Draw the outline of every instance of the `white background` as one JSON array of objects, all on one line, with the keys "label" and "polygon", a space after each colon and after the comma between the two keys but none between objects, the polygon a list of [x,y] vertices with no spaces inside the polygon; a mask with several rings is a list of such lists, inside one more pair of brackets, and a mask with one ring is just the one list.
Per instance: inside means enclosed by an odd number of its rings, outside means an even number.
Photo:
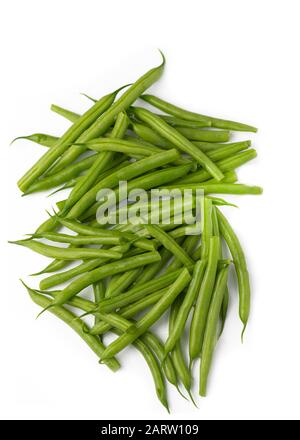
[{"label": "white background", "polygon": [[[162,419],[299,419],[300,387],[299,321],[300,305],[299,278],[299,205],[298,201],[300,150],[299,139],[299,40],[299,1],[240,0],[182,1],[173,0],[57,1],[11,0],[0,4],[1,68],[0,72],[1,152],[0,186],[2,198],[0,224],[1,286],[0,417],[12,419],[58,418],[77,419]],[[161,61],[157,49],[161,48],[168,57],[164,77],[151,89],[162,97],[196,111],[239,120],[257,125],[260,130],[253,138],[260,157],[239,172],[241,182],[263,185],[265,191],[262,197],[231,197],[241,208],[225,210],[240,237],[247,253],[253,288],[253,308],[244,346],[240,344],[240,323],[238,319],[236,293],[232,292],[231,306],[226,330],[217,350],[207,398],[201,401],[198,411],[170,390],[171,416],[157,402],[149,372],[139,354],[128,350],[120,356],[124,368],[116,375],[96,363],[97,359],[74,333],[50,314],[35,320],[38,309],[29,299],[19,280],[20,276],[37,287],[37,279],[25,277],[46,264],[46,259],[27,250],[6,244],[8,239],[16,239],[31,231],[46,218],[45,209],[51,207],[58,198],[46,199],[45,194],[21,198],[15,182],[42,153],[43,148],[23,140],[10,147],[9,142],[16,136],[37,132],[60,134],[69,124],[49,111],[49,104],[56,103],[78,111],[86,109],[89,103],[78,93],[85,92],[98,97],[136,78]]]}]

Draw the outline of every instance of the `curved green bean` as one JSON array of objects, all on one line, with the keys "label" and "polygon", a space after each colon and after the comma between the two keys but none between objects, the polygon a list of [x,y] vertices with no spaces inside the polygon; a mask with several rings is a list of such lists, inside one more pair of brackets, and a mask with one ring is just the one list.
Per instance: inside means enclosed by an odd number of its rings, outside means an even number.
[{"label": "curved green bean", "polygon": [[15,141],[24,139],[25,140],[29,140],[43,146],[52,148],[51,147],[57,142],[58,139],[59,138],[51,135],[40,133],[34,133],[34,134],[26,136],[20,136],[14,139],[11,143],[12,145]]},{"label": "curved green bean", "polygon": [[228,142],[230,138],[230,132],[226,130],[205,130],[194,128],[181,127],[177,126],[176,128],[178,132],[179,132],[185,137],[190,140],[194,141],[211,142],[221,143],[224,142]]},{"label": "curved green bean", "polygon": [[203,122],[207,120],[211,122],[211,126],[217,128],[222,128],[231,130],[242,131],[256,132],[258,128],[237,122],[216,118],[195,113],[188,111],[176,106],[169,103],[157,97],[147,94],[143,94],[140,98],[159,109],[167,113],[180,118],[191,121],[196,121]]},{"label": "curved green bean", "polygon": [[203,342],[202,353],[200,368],[200,381],[199,394],[204,397],[206,396],[207,381],[213,355],[214,348],[217,340],[217,335],[219,322],[219,318],[227,284],[228,274],[228,267],[221,270],[217,278],[208,314]]},{"label": "curved green bean", "polygon": [[81,115],[79,114],[54,104],[52,104],[50,108],[50,110],[58,114],[71,122],[75,122],[79,119]]}]

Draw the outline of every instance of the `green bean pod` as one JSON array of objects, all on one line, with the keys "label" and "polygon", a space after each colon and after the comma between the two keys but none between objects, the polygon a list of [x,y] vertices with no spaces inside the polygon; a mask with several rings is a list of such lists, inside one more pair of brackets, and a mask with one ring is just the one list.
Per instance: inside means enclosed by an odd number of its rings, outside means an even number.
[{"label": "green bean pod", "polygon": [[206,396],[207,381],[213,355],[214,348],[217,340],[218,327],[220,314],[227,284],[228,274],[228,267],[223,269],[222,269],[218,275],[208,314],[203,342],[202,353],[200,368],[200,381],[199,394],[204,397]]},{"label": "green bean pod", "polygon": [[77,121],[80,117],[81,115],[79,114],[54,104],[52,104],[50,108],[51,110],[52,111],[56,113],[73,123]]},{"label": "green bean pod", "polygon": [[250,304],[251,300],[250,285],[249,275],[247,267],[246,259],[242,248],[238,238],[227,220],[223,214],[217,209],[217,213],[221,235],[223,236],[231,253],[237,276],[238,281],[239,293],[239,312],[240,318],[244,326],[242,336],[244,334],[248,321],[250,313]]},{"label": "green bean pod", "polygon": [[256,132],[258,128],[237,122],[226,120],[203,115],[185,110],[181,108],[171,104],[159,98],[152,95],[147,95],[143,94],[140,98],[157,108],[167,113],[180,118],[190,121],[196,121],[203,122],[208,120],[211,124],[212,127],[218,128],[222,128],[231,130],[242,131]]},{"label": "green bean pod", "polygon": [[189,348],[191,364],[201,353],[206,322],[215,281],[220,251],[220,241],[219,237],[212,237],[210,240],[209,252],[207,265],[196,303],[190,329],[190,343]]},{"label": "green bean pod", "polygon": [[26,136],[20,136],[14,139],[11,143],[11,144],[18,140],[22,139],[31,141],[43,146],[51,148],[58,140],[58,138],[54,136],[46,134],[40,133],[34,133],[34,134]]}]

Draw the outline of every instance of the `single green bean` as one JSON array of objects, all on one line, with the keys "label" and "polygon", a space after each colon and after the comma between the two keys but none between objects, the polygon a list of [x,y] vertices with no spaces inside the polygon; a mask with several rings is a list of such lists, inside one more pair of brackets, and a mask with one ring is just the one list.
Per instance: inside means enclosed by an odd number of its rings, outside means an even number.
[{"label": "single green bean", "polygon": [[206,396],[207,381],[213,355],[213,353],[217,339],[218,326],[219,322],[219,318],[227,284],[228,274],[228,268],[224,268],[218,275],[207,318],[207,320],[203,342],[202,355],[200,369],[200,381],[199,394],[204,397]]},{"label": "single green bean", "polygon": [[220,237],[212,237],[210,240],[208,261],[203,280],[200,289],[194,311],[190,329],[190,343],[189,347],[190,357],[191,364],[201,353],[206,322],[214,286],[218,264],[218,261],[220,253]]},{"label": "single green bean", "polygon": [[170,189],[175,188],[181,190],[189,189],[196,190],[203,190],[205,194],[225,194],[248,195],[261,195],[263,191],[261,187],[256,186],[252,186],[241,184],[219,183],[206,184],[203,182],[199,184],[193,184],[171,185],[165,186],[160,188],[165,188]]},{"label": "single green bean", "polygon": [[169,103],[159,98],[152,95],[148,95],[144,94],[140,98],[157,108],[167,113],[180,118],[191,121],[196,121],[203,122],[207,120],[211,122],[211,126],[217,128],[222,128],[231,130],[256,132],[258,128],[237,122],[216,118],[195,113],[188,111],[176,106]]},{"label": "single green bean", "polygon": [[90,236],[86,235],[84,236],[78,235],[74,236],[66,234],[52,233],[43,233],[41,234],[32,234],[32,238],[46,239],[50,241],[62,243],[68,243],[79,246],[82,245],[115,245],[125,243],[126,241],[123,237],[105,236]]},{"label": "single green bean", "polygon": [[[171,354],[171,358],[172,358],[177,375],[182,383],[184,387],[187,391],[190,397],[193,402],[193,397],[191,393],[192,379],[191,374],[186,364],[182,350],[181,346],[181,342],[179,338]],[[172,333],[174,327],[177,319],[177,315],[178,311],[181,306],[181,301],[182,299],[180,295],[173,303],[171,307],[169,318],[169,333]]]},{"label": "single green bean", "polygon": [[60,115],[71,122],[75,122],[79,119],[81,115],[79,114],[54,104],[52,104],[50,108],[51,110],[52,111]]},{"label": "single green bean", "polygon": [[11,144],[18,140],[24,139],[25,140],[29,140],[43,146],[52,148],[51,147],[57,142],[58,139],[59,138],[51,135],[40,133],[34,133],[34,134],[26,136],[21,136],[14,139],[11,143]]},{"label": "single green bean", "polygon": [[202,230],[201,241],[201,259],[207,259],[209,254],[209,249],[211,237],[213,236],[213,230],[212,215],[213,209],[211,200],[207,198],[204,199],[203,208],[204,209],[203,216]]},{"label": "single green bean", "polygon": [[210,127],[211,125],[211,121],[207,120],[203,121],[189,121],[184,119],[166,115],[158,115],[169,124],[175,126],[191,128],[195,128]]},{"label": "single green bean", "polygon": [[177,126],[176,128],[182,135],[188,139],[193,141],[212,142],[220,143],[224,142],[228,142],[230,138],[230,132],[226,130],[205,130],[194,128],[179,127]]},{"label": "single green bean", "polygon": [[121,253],[115,251],[103,249],[85,248],[62,248],[48,245],[30,239],[30,240],[9,241],[10,243],[20,245],[28,248],[47,257],[58,259],[66,260],[87,259],[97,258],[118,259],[122,257]]},{"label": "single green bean", "polygon": [[179,150],[183,151],[191,156],[202,166],[214,177],[218,180],[222,180],[223,176],[222,172],[218,168],[207,156],[180,133],[174,128],[170,126],[164,121],[154,114],[147,110],[142,108],[135,108],[134,111],[138,118],[147,123],[152,128],[155,130],[166,139],[176,146]]},{"label": "single green bean", "polygon": [[244,253],[238,238],[227,220],[223,214],[217,209],[217,213],[221,235],[223,236],[231,253],[237,276],[239,289],[239,312],[240,318],[244,326],[242,337],[244,333],[249,319],[250,309],[251,296],[250,289],[250,283],[246,260]]}]

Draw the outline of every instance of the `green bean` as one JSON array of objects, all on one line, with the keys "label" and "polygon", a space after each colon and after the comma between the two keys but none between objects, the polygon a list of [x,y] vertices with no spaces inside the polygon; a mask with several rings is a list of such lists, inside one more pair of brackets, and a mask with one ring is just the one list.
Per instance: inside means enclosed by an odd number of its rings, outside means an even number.
[{"label": "green bean", "polygon": [[66,260],[87,259],[97,258],[118,259],[122,257],[121,253],[115,251],[103,249],[85,248],[63,248],[47,245],[30,239],[29,240],[10,241],[10,243],[20,245],[28,248],[47,257],[58,259]]},{"label": "green bean", "polygon": [[219,319],[220,314],[225,291],[226,290],[228,275],[228,268],[224,268],[218,275],[207,318],[207,320],[203,342],[202,354],[200,370],[200,381],[199,394],[204,397],[206,396],[207,381],[210,368],[212,360],[214,348],[217,340],[217,335]]},{"label": "green bean", "polygon": [[223,214],[217,209],[217,213],[221,235],[223,236],[231,253],[237,276],[239,289],[239,312],[240,318],[244,326],[242,334],[242,338],[245,331],[249,317],[250,311],[250,303],[251,299],[250,288],[250,283],[246,260],[245,256],[238,238],[227,220]]},{"label": "green bean", "polygon": [[208,120],[202,121],[189,121],[184,119],[166,115],[158,115],[169,124],[175,126],[191,128],[195,128],[210,127],[212,123]]},{"label": "green bean", "polygon": [[[253,159],[257,156],[256,150],[250,149],[243,152],[234,155],[216,162],[221,171],[224,172],[230,171],[235,169]],[[202,170],[192,173],[188,176],[176,181],[180,184],[191,183],[200,183],[210,178],[209,174],[206,170]]]},{"label": "green bean", "polygon": [[227,316],[229,305],[229,294],[228,287],[226,287],[222,305],[221,310],[220,316],[221,320],[221,327],[219,333],[219,337],[221,337],[222,333],[223,333]]},{"label": "green bean", "polygon": [[191,121],[196,121],[203,122],[207,120],[211,122],[211,126],[217,128],[222,128],[231,130],[256,132],[258,128],[237,122],[215,118],[209,116],[205,116],[200,114],[191,112],[178,107],[152,95],[142,95],[140,98],[159,109],[167,113],[180,118]]},{"label": "green bean", "polygon": [[103,359],[113,357],[117,353],[124,349],[126,346],[134,341],[149,329],[165,312],[175,299],[182,291],[186,287],[189,282],[191,278],[187,269],[185,267],[181,272],[177,279],[170,287],[165,295],[153,306],[151,310],[142,317],[136,324],[136,331],[131,333],[126,333],[122,335],[115,341],[108,346],[105,351],[102,355]]},{"label": "green bean", "polygon": [[[166,393],[166,389],[163,374],[160,366],[153,352],[141,339],[138,339],[133,342],[133,346],[141,353],[147,363],[153,378],[155,386],[156,392],[158,398],[162,404],[167,410],[169,413],[169,407]],[[121,333],[120,331],[114,330],[114,334],[120,335]]]},{"label": "green bean", "polygon": [[191,266],[193,266],[193,261],[183,249],[178,245],[174,239],[173,239],[157,225],[152,225],[148,224],[144,226],[149,234],[156,239],[167,249],[183,263],[183,264],[190,269]]},{"label": "green bean", "polygon": [[[186,364],[182,351],[180,339],[179,339],[176,344],[171,354],[171,357],[173,361],[176,372],[185,389],[186,389],[193,403],[195,404],[191,393],[191,389],[192,381],[191,374]],[[173,303],[171,307],[169,318],[169,333],[172,333],[174,327],[177,319],[177,315],[178,311],[181,306],[181,297],[179,295]]]},{"label": "green bean", "polygon": [[[97,155],[96,161],[95,161],[82,180],[75,185],[68,198],[63,212],[67,212],[88,190],[97,182],[99,174],[106,169],[113,159],[113,152],[104,152]],[[127,130],[128,124],[128,118],[126,113],[120,113],[117,117],[113,131],[110,138],[122,138]]]},{"label": "green bean", "polygon": [[157,116],[149,111],[145,109],[136,107],[134,110],[135,115],[140,119],[145,122],[162,136],[176,146],[177,148],[193,157],[197,162],[210,172],[212,176],[216,178],[217,180],[221,180],[223,176],[222,172],[218,168],[206,155],[188,140],[179,132]]},{"label": "green bean", "polygon": [[201,237],[201,259],[207,259],[209,254],[209,249],[211,237],[213,236],[213,231],[212,214],[213,210],[212,206],[212,202],[210,199],[206,198],[204,199],[203,210],[204,208],[203,217],[203,226],[202,224],[203,229]]},{"label": "green bean", "polygon": [[71,261],[69,260],[59,260],[55,259],[43,269],[40,271],[36,273],[31,274],[31,276],[38,276],[44,274],[56,272],[61,270],[70,264],[71,264]]},{"label": "green bean", "polygon": [[[85,131],[83,135],[78,138],[78,142],[82,142],[84,143],[92,139],[99,137],[105,133],[114,121],[115,117],[121,112],[125,110],[149,87],[156,81],[158,80],[162,73],[164,68],[165,60],[163,55],[163,60],[160,66],[150,70],[140,78],[124,92],[122,96],[111,105],[107,107],[106,111]],[[85,151],[86,147],[84,146],[80,147],[73,145],[64,155],[58,163],[58,167],[62,168],[71,162],[83,152]]]},{"label": "green bean", "polygon": [[67,167],[59,172],[48,177],[43,178],[32,184],[24,194],[29,194],[34,192],[46,190],[57,186],[72,179],[77,176],[82,172],[86,170],[92,166],[96,159],[96,155],[92,155],[77,162]]},{"label": "green bean", "polygon": [[[93,284],[93,290],[95,303],[98,304],[105,296],[105,289],[103,281],[102,280],[98,282]],[[99,315],[95,315],[94,322],[94,326],[98,324],[100,322],[104,322],[100,319]]]},{"label": "green bean", "polygon": [[105,236],[86,236],[88,235],[82,236],[80,235],[74,236],[66,234],[52,233],[45,233],[43,234],[33,234],[31,238],[39,238],[46,239],[50,241],[62,243],[68,243],[73,244],[78,246],[83,245],[115,245],[125,243],[126,241],[123,237]]},{"label": "green bean", "polygon": [[108,298],[117,296],[123,292],[135,281],[137,277],[140,273],[140,268],[137,268],[119,275],[115,275],[111,280],[108,287],[107,287],[105,296]]},{"label": "green bean", "polygon": [[172,144],[167,141],[155,131],[151,129],[151,128],[145,125],[140,123],[134,122],[132,125],[134,132],[137,136],[145,141],[162,148],[171,149],[173,148]]},{"label": "green bean", "polygon": [[212,237],[210,240],[208,262],[198,296],[192,319],[190,331],[190,343],[189,348],[191,364],[201,353],[206,322],[214,286],[220,252],[220,237]]},{"label": "green bean", "polygon": [[[194,258],[192,258],[192,251],[193,251],[195,247],[198,240],[198,236],[189,236],[185,238],[183,242],[177,240],[178,243],[182,248],[192,259],[194,265]],[[164,273],[167,274],[178,269],[182,267],[182,261],[179,259],[175,257],[166,269]],[[192,271],[193,267],[193,266],[190,266]]]},{"label": "green bean", "polygon": [[205,130],[194,128],[178,127],[177,125],[176,129],[184,136],[188,139],[193,141],[212,142],[220,143],[224,142],[228,142],[230,138],[230,132],[226,130]]},{"label": "green bean", "polygon": [[102,189],[112,188],[119,184],[119,180],[129,180],[139,176],[151,170],[175,161],[179,156],[178,152],[175,149],[155,154],[151,157],[151,161],[147,158],[141,160],[133,163],[119,171],[114,172],[108,177],[97,184],[86,193],[72,208],[68,213],[67,218],[77,218],[87,210],[93,203],[96,200],[98,192]]},{"label": "green bean", "polygon": [[188,317],[194,303],[199,292],[202,281],[204,274],[206,263],[204,260],[200,260],[195,264],[192,279],[186,294],[178,311],[176,319],[169,334],[168,338],[165,344],[165,355],[172,351],[183,333]]},{"label": "green bean", "polygon": [[137,286],[142,284],[157,277],[160,271],[167,263],[172,255],[170,251],[168,249],[164,248],[160,251],[161,259],[161,261],[152,264],[147,266],[142,272],[138,279],[136,281],[135,286]]},{"label": "green bean", "polygon": [[[40,289],[48,289],[63,283],[73,278],[86,272],[94,269],[100,266],[104,263],[107,263],[107,259],[101,258],[96,259],[88,260],[66,271],[56,274],[47,277],[40,282]],[[130,249],[130,244],[124,244],[126,245],[120,245],[110,249],[124,254]]]},{"label": "green bean", "polygon": [[43,146],[47,147],[51,147],[57,142],[58,138],[54,136],[46,134],[40,133],[34,133],[34,134],[26,136],[21,136],[14,139],[11,143],[11,144],[18,140],[24,139],[25,140],[29,140]]},{"label": "green bean", "polygon": [[[60,306],[56,306],[52,308],[49,311],[67,324],[69,326],[81,337],[94,352],[100,358],[104,350],[104,346],[98,338],[88,333],[88,329],[84,323],[76,318],[76,316],[68,310]],[[44,308],[48,308],[51,304],[51,300],[42,295],[37,293],[32,289],[28,287],[23,283],[27,290],[33,302],[40,306]],[[104,363],[113,371],[117,371],[120,367],[119,362],[113,358]]]},{"label": "green bean", "polygon": [[120,307],[123,307],[136,301],[140,299],[144,296],[169,286],[176,281],[182,270],[177,270],[161,276],[150,281],[146,281],[145,283],[136,285],[128,291],[122,293],[117,296],[109,298],[106,298],[99,303],[98,307],[100,311],[107,313]]},{"label": "green bean", "polygon": [[61,305],[68,301],[71,298],[88,286],[109,276],[119,273],[125,272],[132,269],[152,263],[156,261],[160,260],[160,255],[156,251],[152,252],[148,252],[144,254],[132,257],[122,259],[121,261],[105,264],[104,266],[94,269],[78,278],[78,279],[70,283],[66,288],[62,290],[61,294],[57,297],[53,303],[53,305]]},{"label": "green bean", "polygon": [[[135,302],[124,307],[119,309],[118,313],[122,315],[125,318],[130,319],[146,309],[157,302],[168,290],[168,288],[164,288],[148,295]],[[91,334],[98,335],[104,334],[110,330],[111,326],[107,323],[101,322],[94,326],[90,331]],[[88,309],[84,311],[90,312],[96,308],[93,306]],[[73,300],[77,299],[77,296],[67,303],[72,304]],[[92,311],[94,315],[97,316],[97,312]]]},{"label": "green bean", "polygon": [[171,185],[160,187],[170,189],[175,188],[181,190],[189,189],[196,190],[203,190],[205,194],[225,194],[248,195],[261,195],[263,191],[261,187],[256,186],[252,186],[241,184],[219,183],[206,184],[203,182],[199,184],[193,184]]},{"label": "green bean", "polygon": [[51,110],[52,111],[62,116],[71,122],[75,122],[79,119],[81,115],[74,112],[66,109],[54,104],[52,104],[50,108]]},{"label": "green bean", "polygon": [[[18,185],[23,192],[27,190],[44,172],[48,170],[59,157],[67,150],[68,150],[71,143],[76,141],[81,134],[96,121],[100,114],[110,107],[116,96],[119,90],[117,91],[105,96],[96,103],[76,121],[47,153],[43,155],[29,171],[19,180]],[[62,167],[56,167],[55,171],[58,171],[64,168],[66,164]]]},{"label": "green bean", "polygon": [[108,138],[104,138],[96,139],[85,144],[88,149],[101,153],[108,152],[118,152],[123,153],[129,156],[135,157],[142,156],[150,156],[154,154],[163,151],[156,146],[152,145],[146,145],[142,143],[137,140],[113,139],[110,137]]}]

